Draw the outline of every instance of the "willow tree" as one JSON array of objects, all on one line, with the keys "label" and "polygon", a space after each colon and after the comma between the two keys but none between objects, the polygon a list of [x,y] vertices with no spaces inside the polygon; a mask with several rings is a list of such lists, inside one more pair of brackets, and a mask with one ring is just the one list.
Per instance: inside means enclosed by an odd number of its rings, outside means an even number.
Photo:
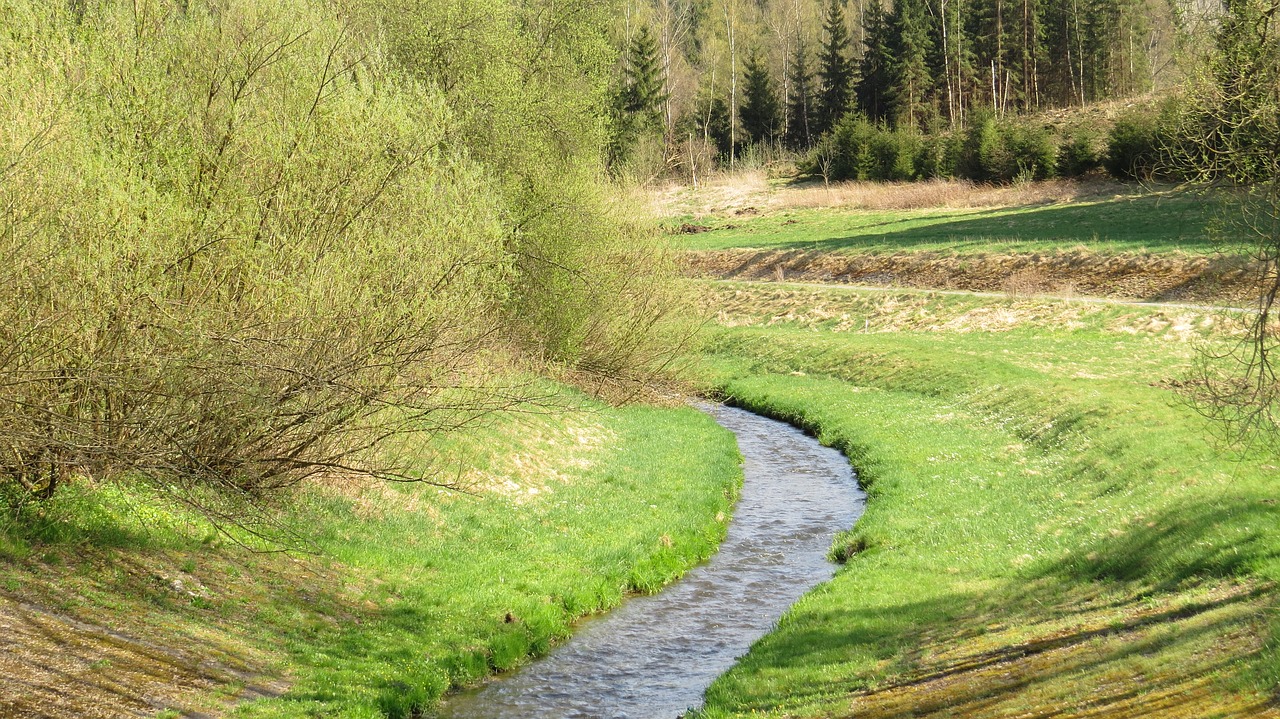
[{"label": "willow tree", "polygon": [[1221,229],[1233,240],[1246,240],[1251,244],[1259,299],[1256,312],[1245,315],[1246,331],[1239,341],[1223,350],[1203,353],[1191,391],[1196,408],[1219,421],[1228,439],[1235,443],[1259,441],[1280,445],[1280,371],[1275,356],[1280,347],[1280,324],[1277,303],[1280,298],[1280,141],[1280,30],[1279,7],[1269,0],[1230,0],[1219,26],[1215,52],[1205,76],[1193,86],[1189,107],[1182,115],[1184,121],[1167,153],[1181,172],[1195,176],[1223,202]]}]

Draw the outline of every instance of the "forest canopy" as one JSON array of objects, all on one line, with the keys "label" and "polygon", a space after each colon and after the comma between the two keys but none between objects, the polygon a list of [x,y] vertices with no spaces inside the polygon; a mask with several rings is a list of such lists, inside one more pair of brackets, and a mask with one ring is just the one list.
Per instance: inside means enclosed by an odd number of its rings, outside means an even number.
[{"label": "forest canopy", "polygon": [[[1207,7],[1173,0],[896,0],[655,0],[628,3],[618,28],[618,46],[631,48],[622,65],[632,74],[622,80],[624,88],[635,79],[634,68],[648,68],[651,75],[638,81],[662,88],[652,95],[661,119],[653,131],[664,138],[668,166],[700,156],[730,164],[745,152],[767,152],[780,144],[790,150],[806,151],[850,113],[889,129],[929,134],[966,127],[972,117],[993,117],[1000,120],[1044,109],[1077,106],[1137,95],[1177,83],[1186,71],[1182,62],[1211,21]],[[767,132],[760,130],[758,108],[777,105]],[[648,48],[630,42],[641,33],[657,40]]]}]

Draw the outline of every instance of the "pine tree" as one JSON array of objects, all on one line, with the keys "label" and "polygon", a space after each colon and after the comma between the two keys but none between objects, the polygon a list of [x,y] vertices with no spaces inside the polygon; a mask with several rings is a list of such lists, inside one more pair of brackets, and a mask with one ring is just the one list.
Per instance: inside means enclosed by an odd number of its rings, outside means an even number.
[{"label": "pine tree", "polygon": [[760,59],[757,52],[753,50],[746,61],[744,68],[744,101],[738,112],[744,129],[752,142],[762,144],[772,143],[775,138],[781,122],[781,110],[767,66]]},{"label": "pine tree", "polygon": [[871,0],[864,14],[864,52],[861,60],[860,79],[856,88],[857,103],[862,112],[871,120],[877,122],[887,120],[889,115],[889,95],[893,78],[891,72],[893,62],[892,45],[888,17],[880,0]]},{"label": "pine tree", "polygon": [[665,96],[659,63],[657,44],[647,26],[642,26],[628,46],[624,71],[624,80],[619,103],[621,111],[629,117],[631,126],[638,132],[660,126],[662,122],[662,106]]},{"label": "pine tree", "polygon": [[813,145],[814,136],[812,132],[814,104],[812,81],[813,77],[808,67],[807,53],[802,41],[798,37],[790,70],[790,95],[788,99],[788,112],[790,120],[787,130],[786,143],[791,149],[807,149]]},{"label": "pine tree", "polygon": [[828,6],[823,30],[826,38],[821,53],[819,75],[821,81],[814,126],[815,134],[821,134],[831,129],[843,114],[847,111],[854,82],[854,65],[849,53],[850,39],[843,9],[840,0],[831,0]]},{"label": "pine tree", "polygon": [[892,80],[892,116],[898,126],[920,128],[928,115],[928,109],[932,99],[930,91],[933,86],[932,74],[928,61],[932,44],[925,0],[896,0],[894,9],[889,21],[890,37],[895,43],[892,49],[895,60],[891,68]]}]

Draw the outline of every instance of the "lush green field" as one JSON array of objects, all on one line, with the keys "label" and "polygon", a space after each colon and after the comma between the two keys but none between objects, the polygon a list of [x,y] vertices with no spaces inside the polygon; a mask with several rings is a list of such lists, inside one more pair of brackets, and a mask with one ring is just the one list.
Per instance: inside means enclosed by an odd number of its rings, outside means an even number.
[{"label": "lush green field", "polygon": [[699,250],[742,248],[811,250],[876,253],[931,251],[949,254],[999,252],[1043,252],[1084,249],[1100,253],[1185,251],[1194,253],[1228,249],[1209,237],[1204,228],[1215,212],[1204,198],[1153,194],[1092,201],[993,208],[891,210],[797,209],[758,216],[732,217],[710,221],[685,217],[667,221],[674,225],[685,221],[710,227],[711,231],[681,236],[678,243],[681,248]]},{"label": "lush green field", "polygon": [[[242,705],[236,715],[256,717],[403,717],[430,706],[447,688],[517,664],[567,635],[573,618],[614,606],[627,592],[655,590],[713,551],[721,538],[741,474],[732,436],[694,409],[611,408],[574,398],[580,409],[555,414],[512,416],[423,449],[423,461],[435,461],[444,478],[466,482],[468,493],[420,485],[320,485],[305,490],[291,520],[313,544],[318,556],[249,553],[218,546],[203,524],[181,513],[133,512],[149,506],[118,492],[67,492],[37,517],[1,526],[0,584],[6,597],[48,607],[174,648],[195,646],[214,658],[282,675],[290,686],[283,697]],[[111,662],[101,661],[85,681],[111,681]],[[179,578],[198,594],[171,591],[154,577]]]},{"label": "lush green field", "polygon": [[[904,295],[897,300],[804,288],[772,289],[764,296],[720,285],[713,306],[735,292],[740,302],[721,314],[721,323],[702,366],[707,383],[735,403],[805,426],[850,456],[871,496],[866,515],[834,548],[849,561],[834,581],[805,598],[739,665],[710,689],[704,716],[882,717],[959,716],[1268,716],[1280,666],[1273,649],[1274,580],[1280,573],[1279,488],[1275,458],[1225,454],[1210,441],[1207,425],[1171,391],[1186,371],[1197,342],[1218,340],[1228,319],[1207,313],[1172,319],[1166,311],[1045,301]],[[984,324],[994,313],[1017,320]]]}]

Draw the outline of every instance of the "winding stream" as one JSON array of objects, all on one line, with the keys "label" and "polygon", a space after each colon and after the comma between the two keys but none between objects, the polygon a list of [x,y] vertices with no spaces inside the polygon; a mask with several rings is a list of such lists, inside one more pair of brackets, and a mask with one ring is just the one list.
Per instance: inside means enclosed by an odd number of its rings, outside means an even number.
[{"label": "winding stream", "polygon": [[790,426],[737,409],[719,406],[704,408],[736,435],[744,461],[745,483],[725,540],[716,555],[656,595],[632,598],[607,614],[584,622],[569,641],[545,657],[511,674],[451,698],[440,710],[441,719],[673,719],[689,708],[700,705],[705,688],[775,624],[788,607],[814,586],[830,578],[836,567],[825,558],[835,532],[850,527],[862,513],[865,498],[845,457]]}]

